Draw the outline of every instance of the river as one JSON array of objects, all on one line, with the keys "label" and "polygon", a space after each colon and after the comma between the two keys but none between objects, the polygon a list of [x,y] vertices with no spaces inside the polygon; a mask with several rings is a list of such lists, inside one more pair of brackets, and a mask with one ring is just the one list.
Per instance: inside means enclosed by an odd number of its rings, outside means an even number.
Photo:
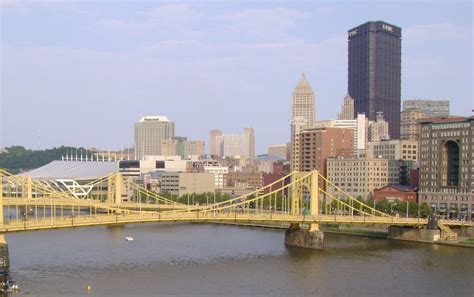
[{"label": "river", "polygon": [[[284,230],[204,224],[146,224],[117,227],[96,227],[7,234],[10,250],[11,274],[22,290],[13,296],[65,296],[70,297],[85,296],[279,296],[474,296],[474,249],[453,247],[340,235],[326,234],[324,250],[311,250],[284,247]],[[124,236],[132,236],[135,241],[127,242]],[[88,284],[92,287],[92,291],[87,291]]]}]

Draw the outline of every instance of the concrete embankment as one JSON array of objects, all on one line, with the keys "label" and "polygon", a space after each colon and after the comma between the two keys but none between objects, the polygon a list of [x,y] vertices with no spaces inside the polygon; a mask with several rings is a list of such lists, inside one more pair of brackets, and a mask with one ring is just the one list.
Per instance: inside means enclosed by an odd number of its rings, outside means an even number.
[{"label": "concrete embankment", "polygon": [[[389,234],[389,227],[385,225],[380,225],[376,224],[370,225],[360,226],[348,224],[321,224],[320,227],[321,231],[328,233],[356,236],[399,240],[423,243],[425,243],[454,246],[461,247],[474,248],[474,237],[471,238],[462,236],[456,241],[434,241],[432,236],[438,234],[429,230],[409,228],[405,231],[396,228],[391,230]],[[220,224],[242,226],[265,228],[288,229],[290,225],[287,223],[274,223],[270,224],[260,223],[241,223],[216,221],[210,223]]]}]

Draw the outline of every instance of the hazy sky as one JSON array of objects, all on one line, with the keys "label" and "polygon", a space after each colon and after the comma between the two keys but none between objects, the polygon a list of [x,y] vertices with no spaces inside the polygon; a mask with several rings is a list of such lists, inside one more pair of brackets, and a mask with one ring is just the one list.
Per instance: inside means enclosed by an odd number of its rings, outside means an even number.
[{"label": "hazy sky", "polygon": [[267,145],[288,142],[290,133],[291,92],[304,71],[316,94],[316,119],[327,119],[336,117],[347,90],[347,30],[369,20],[383,20],[402,27],[402,98],[451,99],[451,114],[470,115],[473,107],[473,6],[471,2],[381,2],[342,1],[338,2],[208,1],[179,2],[99,1],[70,1],[29,2],[10,0],[1,1],[1,131],[0,146],[23,145],[35,149],[63,145],[109,148],[131,146],[133,142],[133,124],[144,115],[164,115],[176,123],[176,134],[193,139],[205,139],[208,151],[209,129],[220,129],[226,132],[238,132],[248,125],[256,130],[257,153],[264,153]]}]

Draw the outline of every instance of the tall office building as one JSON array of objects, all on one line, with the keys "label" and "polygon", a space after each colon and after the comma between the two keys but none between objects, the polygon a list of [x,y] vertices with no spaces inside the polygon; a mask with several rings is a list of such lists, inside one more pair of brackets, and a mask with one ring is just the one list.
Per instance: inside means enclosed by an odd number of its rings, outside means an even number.
[{"label": "tall office building", "polygon": [[392,138],[398,139],[400,135],[401,78],[401,28],[381,21],[376,21],[363,24],[348,31],[348,91],[350,96],[354,98],[354,114],[361,113],[365,113],[369,120],[375,120],[377,112],[383,112],[386,120],[389,124],[389,133]]},{"label": "tall office building", "polygon": [[313,126],[313,128],[345,128],[353,130],[353,155],[355,156],[359,155],[359,152],[366,149],[366,145],[368,141],[368,121],[364,114],[358,114],[356,119],[344,120],[339,119],[335,120],[330,120],[316,121]]},{"label": "tall office building", "polygon": [[420,132],[420,126],[419,121],[424,118],[428,118],[442,116],[449,116],[449,101],[445,100],[426,100],[416,99],[414,100],[403,100],[403,110],[401,113],[401,117],[400,130],[401,128],[400,137],[401,139],[414,140],[418,140]]},{"label": "tall office building", "polygon": [[352,120],[356,117],[354,113],[354,101],[352,97],[351,97],[347,94],[344,99],[343,106],[342,104],[341,112],[338,116],[338,120]]},{"label": "tall office building", "polygon": [[317,170],[324,176],[326,176],[326,160],[330,157],[351,157],[353,154],[353,136],[354,130],[349,128],[336,128],[329,127],[325,128],[314,128],[306,129],[299,134],[300,150],[301,156],[299,166],[294,168],[295,170],[308,172],[312,170]]},{"label": "tall office building", "polygon": [[210,155],[219,155],[219,148],[216,142],[217,136],[221,136],[222,135],[222,131],[218,130],[211,130],[210,133]]},{"label": "tall office building", "polygon": [[271,145],[267,147],[267,154],[272,155],[278,156],[284,160],[288,160],[289,150],[290,152],[290,147],[289,143],[285,143],[287,144],[283,144]]},{"label": "tall office building", "polygon": [[405,140],[419,140],[420,128],[419,120],[423,119],[428,117],[425,112],[417,108],[411,108],[407,109],[403,108],[405,109],[401,112],[400,135],[400,139]]},{"label": "tall office building", "polygon": [[146,116],[141,118],[139,122],[135,123],[135,136],[135,151],[136,159],[140,160],[149,155],[161,155],[161,145],[163,140],[174,137],[175,129],[174,123],[164,116]]},{"label": "tall office building", "polygon": [[180,156],[184,159],[194,155],[200,156],[205,154],[204,149],[205,145],[204,141],[198,140],[188,140],[187,137],[173,137],[162,141],[161,154],[167,156],[172,156],[176,155]]},{"label": "tall office building", "polygon": [[254,132],[252,128],[244,128],[243,133],[239,134],[229,134],[223,133],[218,130],[211,130],[211,154],[216,155],[223,157],[232,157],[241,156],[246,158],[250,160],[253,160],[255,156],[255,137]]},{"label": "tall office building", "polygon": [[403,111],[411,110],[412,109],[416,109],[421,111],[425,113],[427,117],[449,116],[449,100],[428,100],[416,99],[414,100],[403,100]]},{"label": "tall office building", "polygon": [[315,119],[315,95],[304,73],[303,73],[301,78],[294,90],[292,96],[292,106],[291,129],[291,165],[293,169],[299,168],[300,159],[299,157],[300,153],[299,134],[302,130],[313,126]]},{"label": "tall office building", "polygon": [[368,141],[371,142],[376,142],[382,140],[386,140],[390,139],[389,131],[390,126],[388,122],[384,120],[384,116],[382,112],[378,112],[376,116],[376,120],[374,121],[369,121],[368,130]]}]

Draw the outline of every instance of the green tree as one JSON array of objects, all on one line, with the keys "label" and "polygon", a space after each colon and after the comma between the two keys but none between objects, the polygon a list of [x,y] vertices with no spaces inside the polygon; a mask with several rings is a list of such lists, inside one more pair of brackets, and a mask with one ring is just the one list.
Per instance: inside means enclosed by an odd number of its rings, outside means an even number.
[{"label": "green tree", "polygon": [[433,212],[433,211],[426,202],[423,202],[420,206],[420,216],[422,217],[426,217],[432,214]]},{"label": "green tree", "polygon": [[376,209],[379,211],[386,213],[390,213],[391,207],[391,203],[385,198],[383,198],[383,199],[377,202],[376,205]]},{"label": "green tree", "polygon": [[69,153],[76,152],[86,154],[90,156],[92,152],[83,148],[78,148],[62,146],[61,147],[43,150],[29,150],[22,146],[13,146],[5,148],[4,152],[0,153],[0,168],[2,168],[13,173],[17,173],[37,168],[45,165],[55,160],[61,160],[61,157]]}]

